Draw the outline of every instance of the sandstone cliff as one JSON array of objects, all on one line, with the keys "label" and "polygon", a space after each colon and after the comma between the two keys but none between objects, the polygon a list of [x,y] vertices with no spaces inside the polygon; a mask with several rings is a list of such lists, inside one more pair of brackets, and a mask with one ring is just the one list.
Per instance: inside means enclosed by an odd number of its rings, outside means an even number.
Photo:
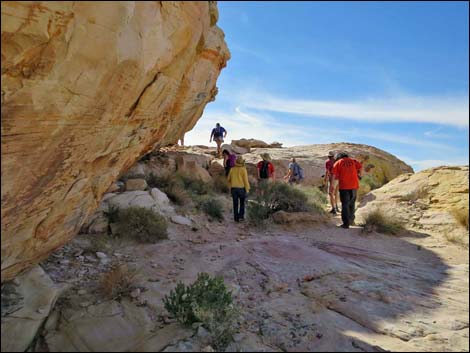
[{"label": "sandstone cliff", "polygon": [[129,168],[139,157],[153,148],[174,142],[186,131],[190,130],[200,117],[205,106],[217,94],[216,81],[230,54],[224,41],[224,34],[216,25],[218,14],[215,2],[1,2],[2,112],[2,246],[2,281],[12,278],[18,272],[45,257],[49,252],[65,243],[76,234],[86,217],[97,207],[102,195],[120,173]]},{"label": "sandstone cliff", "polygon": [[468,246],[468,233],[469,169],[468,165],[460,167],[440,167],[428,169],[415,174],[405,174],[398,177],[379,189],[373,191],[364,198],[358,211],[359,218],[375,208],[383,209],[385,213],[393,216],[404,222],[408,229],[421,233],[432,235],[434,241],[441,243],[447,240]]}]

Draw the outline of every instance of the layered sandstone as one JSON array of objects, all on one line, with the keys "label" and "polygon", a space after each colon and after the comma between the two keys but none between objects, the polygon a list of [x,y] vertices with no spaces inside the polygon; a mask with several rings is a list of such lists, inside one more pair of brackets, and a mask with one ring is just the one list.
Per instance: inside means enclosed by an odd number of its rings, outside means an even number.
[{"label": "layered sandstone", "polygon": [[2,246],[2,281],[12,278],[18,272],[45,257],[49,252],[65,243],[77,233],[86,217],[97,207],[102,195],[121,173],[133,165],[138,158],[153,148],[172,143],[195,125],[207,103],[214,99],[217,92],[216,79],[230,56],[222,32],[216,25],[218,14],[216,4],[212,2],[1,2],[2,57]]}]

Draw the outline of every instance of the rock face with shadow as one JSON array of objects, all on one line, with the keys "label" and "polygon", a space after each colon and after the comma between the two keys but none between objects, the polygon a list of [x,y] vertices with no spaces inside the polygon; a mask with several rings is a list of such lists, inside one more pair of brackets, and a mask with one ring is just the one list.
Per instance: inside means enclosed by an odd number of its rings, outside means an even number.
[{"label": "rock face with shadow", "polygon": [[442,243],[448,241],[458,242],[462,245],[468,247],[469,237],[468,229],[469,175],[469,166],[444,167],[427,169],[415,174],[403,174],[382,187],[371,192],[365,196],[358,211],[358,217],[360,218],[375,209],[381,209],[388,215],[392,216],[402,221],[408,229],[431,235]]},{"label": "rock face with shadow", "polygon": [[84,220],[98,205],[103,194],[119,175],[133,165],[139,157],[155,147],[173,143],[194,126],[207,103],[213,100],[217,92],[216,79],[230,57],[222,31],[217,27],[218,11],[215,2],[38,2],[1,2],[2,65],[2,87],[1,96],[2,118],[1,186],[2,192],[2,226],[1,265],[2,281],[10,279],[20,271],[43,259],[50,252],[71,239],[79,230]]}]

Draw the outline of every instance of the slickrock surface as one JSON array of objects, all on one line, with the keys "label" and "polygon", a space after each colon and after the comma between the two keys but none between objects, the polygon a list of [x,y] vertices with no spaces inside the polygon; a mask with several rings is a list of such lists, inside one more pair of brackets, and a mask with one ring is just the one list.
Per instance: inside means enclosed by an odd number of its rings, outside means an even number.
[{"label": "slickrock surface", "polygon": [[135,163],[139,157],[154,147],[174,142],[195,125],[207,103],[214,99],[217,92],[216,79],[230,57],[222,32],[215,24],[219,16],[215,2],[132,2],[1,2],[2,64],[2,137],[2,208],[2,265],[2,282],[45,257],[49,252],[70,240],[79,230],[84,220],[97,206],[103,194],[119,175]]},{"label": "slickrock surface", "polygon": [[432,235],[430,241],[436,241],[441,244],[447,241],[456,242],[468,247],[469,241],[469,233],[463,221],[466,214],[468,223],[469,181],[469,166],[438,167],[421,171],[415,174],[403,174],[382,187],[366,195],[362,202],[363,207],[359,209],[358,218],[375,209],[382,209],[385,213],[395,217],[404,222],[407,228],[419,232],[423,232]]}]

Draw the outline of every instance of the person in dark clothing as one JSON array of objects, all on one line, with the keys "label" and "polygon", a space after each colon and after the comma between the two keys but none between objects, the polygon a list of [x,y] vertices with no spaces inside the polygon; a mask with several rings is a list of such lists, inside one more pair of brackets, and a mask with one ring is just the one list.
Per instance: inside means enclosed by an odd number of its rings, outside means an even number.
[{"label": "person in dark clothing", "polygon": [[348,229],[350,225],[354,224],[355,214],[355,205],[357,194],[357,190],[359,187],[359,178],[362,172],[362,166],[360,162],[355,159],[349,157],[345,151],[338,154],[337,159],[333,167],[333,177],[339,181],[339,187],[340,199],[342,204],[341,213],[342,221],[343,223],[339,226],[343,228]]},{"label": "person in dark clothing", "polygon": [[212,130],[210,138],[210,142],[212,142],[212,139],[216,142],[217,146],[217,156],[220,156],[220,147],[224,140],[227,134],[227,131],[218,123],[217,123],[215,128]]},{"label": "person in dark clothing", "polygon": [[224,162],[223,160],[225,171],[225,175],[228,176],[230,169],[235,166],[235,162],[237,157],[234,153],[231,153],[228,149],[224,149],[223,152],[222,151]]}]

